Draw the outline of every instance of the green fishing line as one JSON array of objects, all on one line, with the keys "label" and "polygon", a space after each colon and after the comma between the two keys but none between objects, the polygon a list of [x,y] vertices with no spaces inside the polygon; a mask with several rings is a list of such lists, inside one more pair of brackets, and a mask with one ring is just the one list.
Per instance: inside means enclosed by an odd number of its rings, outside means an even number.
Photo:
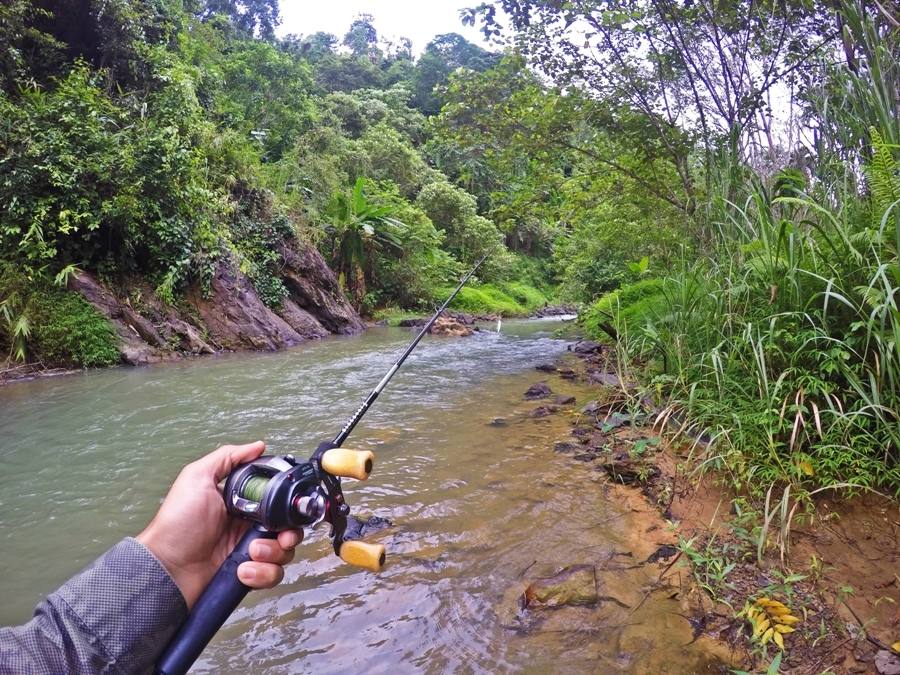
[{"label": "green fishing line", "polygon": [[267,485],[270,478],[255,476],[247,480],[242,487],[241,492],[243,498],[256,502],[261,502]]}]

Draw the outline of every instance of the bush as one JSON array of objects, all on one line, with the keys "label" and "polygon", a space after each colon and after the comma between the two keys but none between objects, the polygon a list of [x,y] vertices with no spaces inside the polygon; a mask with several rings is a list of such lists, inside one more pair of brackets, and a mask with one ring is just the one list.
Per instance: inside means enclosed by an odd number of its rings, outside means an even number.
[{"label": "bush", "polygon": [[[628,332],[628,325],[637,326],[652,318],[653,314],[663,309],[666,303],[665,282],[661,279],[645,279],[622,287],[605,295],[591,305],[583,315],[581,320],[588,335],[596,339],[608,335],[613,338]],[[612,328],[617,335],[609,335],[607,328]]]},{"label": "bush", "polygon": [[[38,360],[49,366],[92,367],[114,365],[120,360],[115,333],[107,320],[79,295],[65,291],[40,278],[29,279],[9,266],[0,269],[0,302],[14,298],[17,314],[25,320],[30,328],[25,345],[25,360]],[[0,323],[0,344],[7,348],[13,341],[8,324]]]},{"label": "bush", "polygon": [[[524,316],[547,303],[546,298],[537,290],[523,283],[499,285],[489,284],[464,287],[451,304],[451,308],[456,310],[480,315],[493,314],[505,316]],[[447,296],[452,292],[452,288],[441,289],[439,296]]]}]

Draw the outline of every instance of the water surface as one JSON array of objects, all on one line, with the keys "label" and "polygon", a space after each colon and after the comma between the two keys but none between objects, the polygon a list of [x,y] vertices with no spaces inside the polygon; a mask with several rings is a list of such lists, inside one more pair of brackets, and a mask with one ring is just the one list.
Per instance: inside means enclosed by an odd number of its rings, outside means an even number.
[{"label": "water surface", "polygon": [[[367,483],[346,482],[347,499],[357,514],[389,517],[396,526],[374,537],[388,547],[388,567],[377,575],[347,567],[331,553],[324,531],[309,535],[278,589],[253,593],[209,646],[195,672],[437,673],[450,672],[704,672],[714,660],[692,637],[677,602],[654,596],[639,602],[659,570],[621,565],[621,556],[643,556],[656,545],[638,508],[610,491],[596,470],[553,452],[553,441],[568,438],[569,418],[563,413],[535,421],[526,415],[536,404],[522,401],[522,391],[543,376],[532,368],[564,353],[566,342],[553,336],[559,321],[504,322],[500,335],[490,329],[467,339],[426,338],[346,444],[375,450],[377,468]],[[220,444],[266,439],[271,452],[305,455],[336,432],[394,360],[412,334],[403,329],[376,328],[359,337],[327,339],[280,353],[230,355],[136,369],[114,369],[0,387],[0,570],[0,624],[24,623],[38,600],[125,535],[137,534],[149,520],[181,466]],[[608,571],[601,581],[618,600],[591,609],[563,610],[523,623],[514,602],[529,576],[566,564],[588,562]],[[551,376],[553,391],[574,394],[582,401],[593,392]],[[488,424],[496,416],[507,419],[505,427]]]}]

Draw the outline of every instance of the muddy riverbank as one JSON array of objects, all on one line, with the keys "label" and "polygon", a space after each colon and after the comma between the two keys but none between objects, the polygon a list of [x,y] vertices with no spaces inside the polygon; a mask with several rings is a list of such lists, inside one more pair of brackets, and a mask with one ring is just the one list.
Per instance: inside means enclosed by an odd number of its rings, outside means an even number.
[{"label": "muddy riverbank", "polygon": [[557,444],[556,450],[604,475],[633,498],[649,503],[666,521],[667,544],[659,583],[691,598],[689,619],[696,637],[705,636],[731,646],[731,656],[745,668],[766,670],[781,651],[770,638],[763,643],[764,630],[755,635],[746,610],[770,601],[783,602],[798,619],[780,638],[785,645],[780,673],[900,673],[900,657],[892,646],[900,632],[900,540],[900,509],[897,502],[871,493],[848,498],[837,492],[820,493],[813,502],[788,502],[782,516],[778,502],[783,494],[773,496],[766,528],[766,508],[757,500],[733,491],[724,473],[701,471],[707,440],[702,435],[690,434],[665,410],[656,409],[631,383],[620,379],[614,354],[604,346],[584,342],[574,346],[568,358],[538,367],[545,373],[594,384],[593,396],[572,420],[571,439]]}]

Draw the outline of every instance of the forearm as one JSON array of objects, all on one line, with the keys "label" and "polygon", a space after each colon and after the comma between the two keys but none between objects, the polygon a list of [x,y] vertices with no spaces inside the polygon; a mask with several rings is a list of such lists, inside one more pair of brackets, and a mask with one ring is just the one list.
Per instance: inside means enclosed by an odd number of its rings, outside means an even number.
[{"label": "forearm", "polygon": [[0,629],[0,673],[141,673],[150,671],[156,659],[187,614],[183,596],[164,568],[144,546],[129,537],[113,547],[88,568],[69,581],[39,605],[32,620],[24,626]]}]

